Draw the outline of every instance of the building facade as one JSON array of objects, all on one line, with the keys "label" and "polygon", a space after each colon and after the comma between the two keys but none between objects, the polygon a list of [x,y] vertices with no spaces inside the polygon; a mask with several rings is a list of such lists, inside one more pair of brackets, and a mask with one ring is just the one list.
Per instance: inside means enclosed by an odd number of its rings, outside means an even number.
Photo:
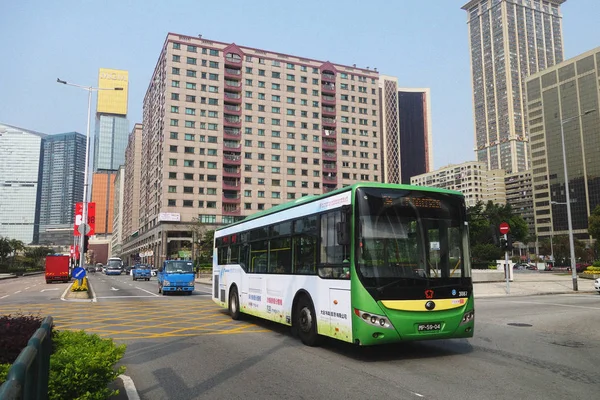
[{"label": "building facade", "polygon": [[96,121],[96,127],[94,149],[94,172],[105,171],[115,171],[119,169],[120,165],[123,165],[125,160],[125,150],[127,146],[129,133],[129,123],[125,116],[97,114]]},{"label": "building facade", "polygon": [[76,202],[81,202],[83,198],[86,142],[86,136],[76,132],[48,135],[42,139],[42,172],[40,186],[40,204],[39,223],[40,228],[39,244],[52,245],[69,245],[73,243],[74,206]]},{"label": "building facade", "polygon": [[477,160],[486,163],[488,169],[502,169],[509,173],[521,172],[529,168],[528,142],[529,136],[527,126],[525,95],[525,77],[563,61],[563,46],[560,7],[566,0],[472,0],[462,7],[468,15],[469,38],[473,95],[475,132],[475,150]]},{"label": "building facade", "polygon": [[144,100],[139,235],[126,246],[125,254],[153,253],[155,265],[170,255],[194,246],[188,225],[195,222],[214,226],[233,222],[245,216],[303,196],[322,193],[359,181],[382,181],[378,94],[379,74],[373,70],[340,65],[296,56],[170,33],[166,38]]},{"label": "building facade", "polygon": [[411,177],[428,172],[433,168],[433,151],[431,129],[431,113],[429,89],[400,88],[396,77],[381,75],[379,82],[381,142],[381,158],[383,162],[383,181],[389,183],[397,183],[410,184]]},{"label": "building facade", "polygon": [[114,183],[117,171],[103,171],[92,174],[92,186],[91,201],[96,203],[95,232],[95,237],[91,242],[101,237],[108,238],[111,233],[113,228],[114,208]]},{"label": "building facade", "polygon": [[420,175],[411,178],[411,184],[418,186],[427,186],[459,191],[464,194],[466,206],[471,207],[480,201],[485,203],[491,201],[497,204],[506,204],[506,191],[504,185],[504,170],[494,170],[488,171],[485,163],[476,161],[472,161],[454,165],[451,165]]},{"label": "building facade", "polygon": [[113,190],[114,194],[113,211],[113,225],[111,240],[110,256],[118,257],[122,254],[123,234],[124,199],[125,170],[125,166],[121,166],[117,172],[115,177]]},{"label": "building facade", "polygon": [[514,213],[519,215],[524,219],[528,226],[528,231],[530,235],[535,235],[535,228],[533,206],[533,192],[531,170],[522,172],[510,174],[506,174],[505,178],[506,196],[506,201],[511,207]]},{"label": "building facade", "polygon": [[36,243],[39,239],[39,217],[40,197],[39,184],[41,177],[41,157],[42,139],[47,136],[41,133],[5,124],[0,124],[0,236],[21,241],[26,245]]},{"label": "building facade", "polygon": [[[527,81],[527,97],[528,113],[530,125],[535,224],[536,234],[540,237],[564,234],[568,234],[568,224],[566,202],[564,160],[566,159],[571,206],[573,234],[580,239],[590,239],[587,231],[589,215],[600,202],[600,47],[530,76]],[[564,134],[564,145],[562,140],[561,130]],[[563,159],[563,150],[566,155]]]},{"label": "building facade", "polygon": [[133,235],[137,236],[139,227],[140,189],[141,184],[142,144],[142,124],[136,123],[129,137],[128,144],[125,156],[125,162],[123,206],[123,241],[126,242]]}]

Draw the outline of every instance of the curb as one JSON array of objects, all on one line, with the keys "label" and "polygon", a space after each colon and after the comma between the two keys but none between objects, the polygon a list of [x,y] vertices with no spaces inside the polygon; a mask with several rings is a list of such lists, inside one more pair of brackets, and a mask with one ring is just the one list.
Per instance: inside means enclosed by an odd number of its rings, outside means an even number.
[{"label": "curb", "polygon": [[[94,290],[88,278],[88,297],[87,299],[83,298],[84,299],[74,298],[68,298],[67,294],[71,293],[70,290],[74,282],[71,282],[67,288],[65,290],[62,295],[60,299],[63,301],[76,302],[93,302],[93,303],[97,302],[97,299]],[[80,292],[78,293],[82,293],[84,292]]]},{"label": "curb", "polygon": [[490,294],[474,295],[474,299],[481,298],[505,298],[509,296],[516,297],[522,297],[541,296],[550,295],[573,294],[593,294],[597,292],[594,290],[580,290],[576,292],[571,290],[569,291],[560,291],[542,292],[522,294],[509,293],[501,294]]},{"label": "curb", "polygon": [[130,400],[140,400],[140,398],[134,383],[132,379],[129,376],[125,375],[119,375],[118,377],[122,380],[127,397]]}]

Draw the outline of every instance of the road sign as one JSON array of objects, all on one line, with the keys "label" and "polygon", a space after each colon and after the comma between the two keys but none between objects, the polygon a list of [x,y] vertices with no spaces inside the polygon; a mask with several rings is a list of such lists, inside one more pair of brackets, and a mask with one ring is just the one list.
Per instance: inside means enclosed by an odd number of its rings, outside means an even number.
[{"label": "road sign", "polygon": [[504,222],[502,222],[499,227],[499,230],[502,235],[506,234],[510,231],[510,227],[508,223]]},{"label": "road sign", "polygon": [[88,235],[91,229],[89,224],[80,224],[78,228],[77,229],[80,234]]},{"label": "road sign", "polygon": [[76,279],[82,279],[85,277],[86,273],[85,269],[80,267],[76,267],[78,268],[74,268],[72,272],[72,276]]}]

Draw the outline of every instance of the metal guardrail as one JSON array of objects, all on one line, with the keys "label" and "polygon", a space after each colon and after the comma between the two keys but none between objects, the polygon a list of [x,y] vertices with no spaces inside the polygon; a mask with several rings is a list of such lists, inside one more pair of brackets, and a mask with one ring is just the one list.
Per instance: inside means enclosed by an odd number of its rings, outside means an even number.
[{"label": "metal guardrail", "polygon": [[48,388],[50,364],[50,356],[52,352],[52,332],[53,318],[50,315],[43,320],[40,328],[34,333],[9,370],[6,380],[0,387],[0,400],[9,400],[24,399],[22,400],[44,399],[48,399]]}]

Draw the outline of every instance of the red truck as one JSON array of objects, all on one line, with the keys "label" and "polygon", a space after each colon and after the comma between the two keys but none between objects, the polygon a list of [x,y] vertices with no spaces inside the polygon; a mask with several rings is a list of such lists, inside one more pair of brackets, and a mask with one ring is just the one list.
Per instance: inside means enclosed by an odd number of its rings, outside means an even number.
[{"label": "red truck", "polygon": [[50,255],[46,256],[45,271],[45,275],[46,283],[48,284],[55,281],[69,282],[70,278],[69,273],[69,265],[70,257],[66,255]]}]

